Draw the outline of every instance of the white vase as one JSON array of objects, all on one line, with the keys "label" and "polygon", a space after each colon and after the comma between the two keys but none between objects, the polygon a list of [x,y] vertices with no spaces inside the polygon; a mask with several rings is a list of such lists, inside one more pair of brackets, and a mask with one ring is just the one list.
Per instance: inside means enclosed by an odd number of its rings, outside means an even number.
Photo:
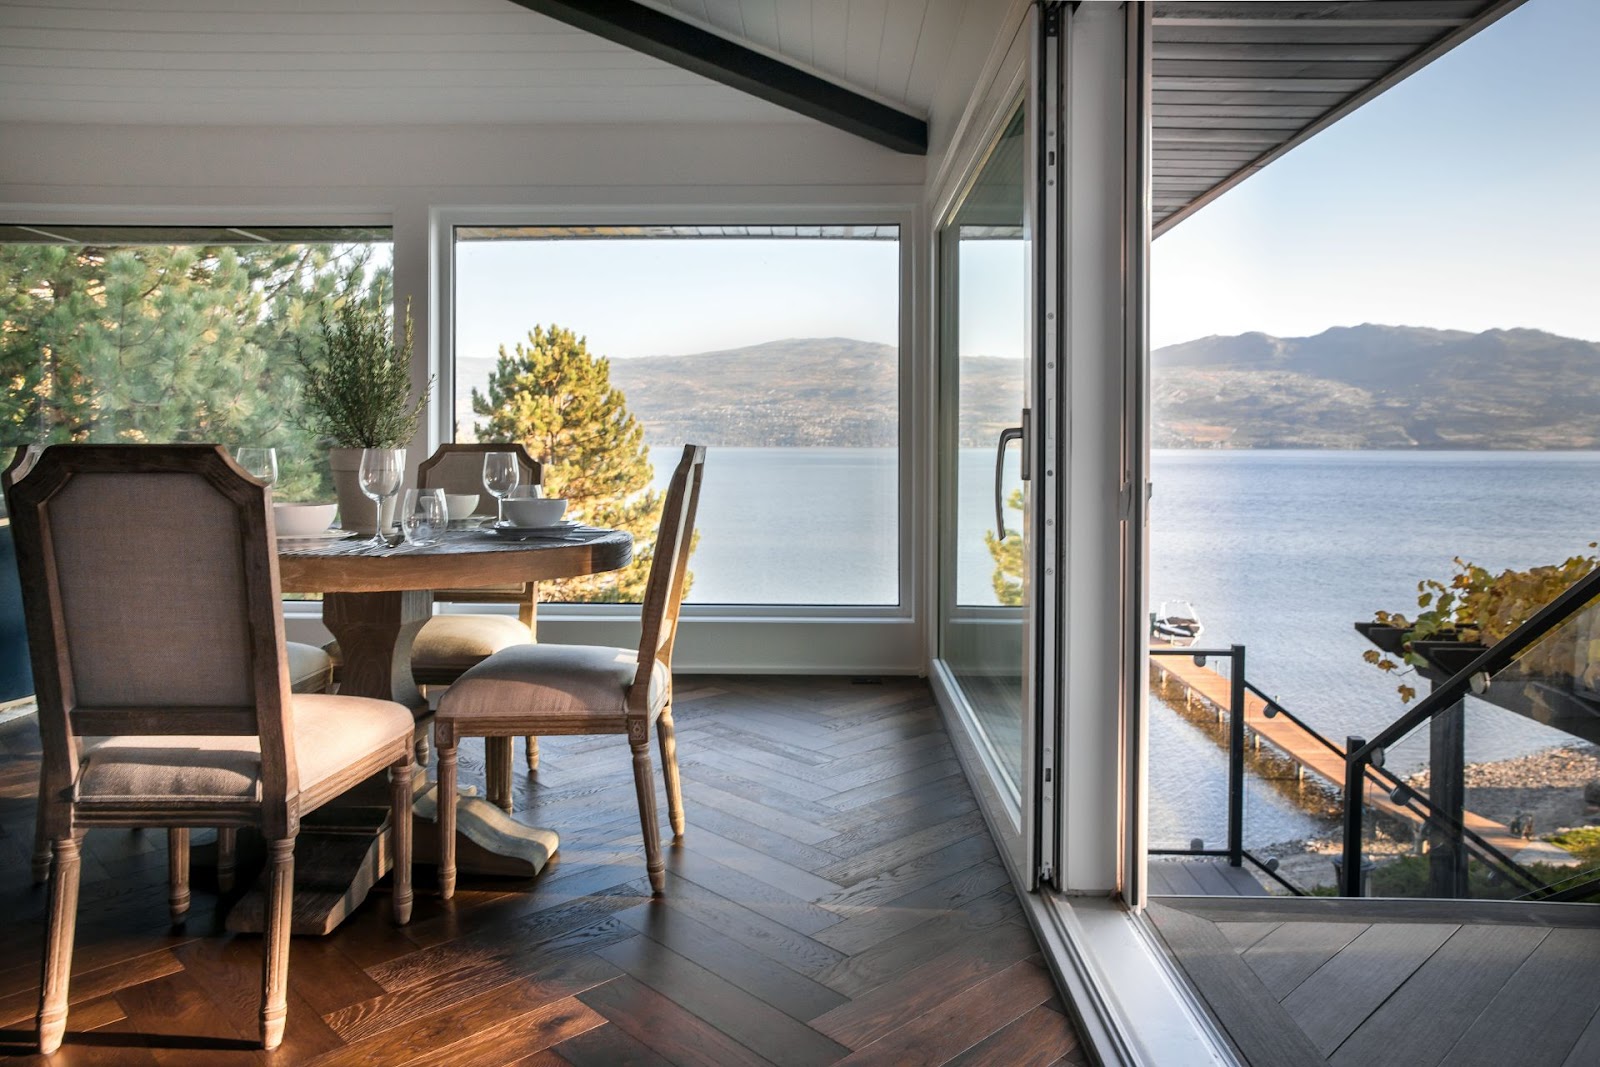
[{"label": "white vase", "polygon": [[[343,530],[370,535],[376,532],[375,522],[376,509],[371,498],[361,491],[359,480],[360,464],[364,448],[334,448],[329,450],[329,462],[339,506],[340,525]],[[383,501],[383,529],[393,530],[397,494]]]}]

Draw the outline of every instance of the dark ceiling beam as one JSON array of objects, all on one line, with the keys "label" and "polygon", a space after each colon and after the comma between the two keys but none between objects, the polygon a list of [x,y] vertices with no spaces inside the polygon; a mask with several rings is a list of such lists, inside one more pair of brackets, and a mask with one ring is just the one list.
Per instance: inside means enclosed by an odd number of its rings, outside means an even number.
[{"label": "dark ceiling beam", "polygon": [[511,0],[521,6],[895,150],[910,154],[926,155],[928,140],[927,121],[632,0]]}]

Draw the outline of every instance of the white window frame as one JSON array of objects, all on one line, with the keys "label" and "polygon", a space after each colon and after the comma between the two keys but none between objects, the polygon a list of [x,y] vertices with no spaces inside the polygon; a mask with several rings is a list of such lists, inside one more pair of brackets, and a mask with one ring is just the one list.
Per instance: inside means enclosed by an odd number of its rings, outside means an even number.
[{"label": "white window frame", "polygon": [[[932,560],[933,532],[920,523],[927,464],[922,399],[934,377],[921,355],[926,349],[918,330],[927,238],[922,211],[904,204],[874,205],[753,205],[437,206],[430,210],[432,304],[429,371],[437,377],[427,417],[434,442],[453,438],[451,406],[437,399],[454,397],[454,230],[464,226],[664,225],[896,225],[899,230],[898,504],[898,605],[683,605],[686,628],[675,654],[674,669],[687,672],[913,674],[924,672],[929,605],[921,570]],[[636,642],[637,605],[550,604],[539,607],[541,640],[628,646]],[[486,611],[488,605],[451,610]]]}]

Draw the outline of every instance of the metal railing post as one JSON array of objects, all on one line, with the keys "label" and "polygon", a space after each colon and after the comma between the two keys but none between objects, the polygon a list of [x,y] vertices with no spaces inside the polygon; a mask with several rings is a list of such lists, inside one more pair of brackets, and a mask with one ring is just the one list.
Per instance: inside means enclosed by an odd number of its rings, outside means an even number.
[{"label": "metal railing post", "polygon": [[1344,799],[1344,835],[1339,889],[1342,896],[1362,897],[1362,853],[1361,842],[1365,775],[1363,761],[1348,758],[1366,744],[1365,739],[1355,736],[1347,736]]},{"label": "metal railing post", "polygon": [[1245,672],[1245,646],[1235,643],[1231,646],[1229,775],[1228,788],[1228,850],[1229,864],[1236,868],[1241,867],[1243,859],[1243,819],[1245,716],[1246,687]]}]

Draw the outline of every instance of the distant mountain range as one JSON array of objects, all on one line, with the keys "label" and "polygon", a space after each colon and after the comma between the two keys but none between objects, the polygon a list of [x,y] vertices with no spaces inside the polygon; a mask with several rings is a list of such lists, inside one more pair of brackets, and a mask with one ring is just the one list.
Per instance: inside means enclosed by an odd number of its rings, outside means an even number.
[{"label": "distant mountain range", "polygon": [[[1279,338],[1260,333],[1206,337],[1153,352],[1153,443],[1158,447],[1294,448],[1563,449],[1600,447],[1600,344],[1524,329],[1467,332],[1375,325],[1333,328],[1313,337]],[[723,446],[892,446],[897,442],[898,360],[893,346],[842,338],[805,338],[688,355],[612,359],[610,373],[655,445],[694,441]],[[1018,360],[979,355],[962,360],[959,424],[962,446],[991,446],[1001,428],[1014,425],[1022,402]],[[457,412],[470,420],[469,386],[486,381],[493,359],[462,358]]]},{"label": "distant mountain range", "polygon": [[1208,337],[1153,352],[1153,443],[1159,447],[1305,448],[1548,449],[1592,448],[1600,443],[1600,345],[1529,329],[1491,330],[1480,333],[1368,324],[1330,329],[1311,337],[1279,338],[1260,333]]}]

